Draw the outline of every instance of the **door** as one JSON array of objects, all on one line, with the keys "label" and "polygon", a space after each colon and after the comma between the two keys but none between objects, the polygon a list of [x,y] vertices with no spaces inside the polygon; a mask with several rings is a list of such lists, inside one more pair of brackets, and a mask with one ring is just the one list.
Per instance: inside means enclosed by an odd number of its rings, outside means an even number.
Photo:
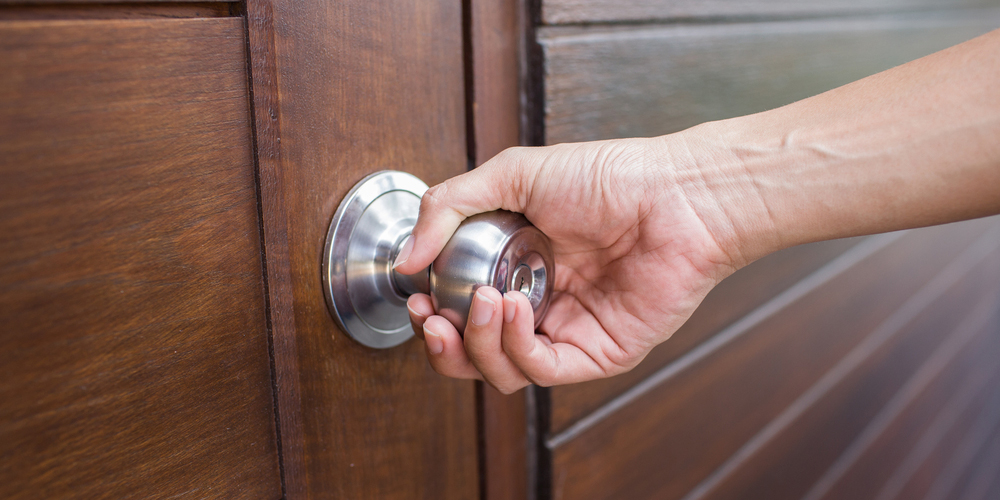
[{"label": "door", "polygon": [[0,222],[0,494],[8,498],[281,497],[281,484],[268,351],[268,330],[246,67],[246,40],[243,20],[225,5],[55,6],[4,4],[0,10]]},{"label": "door", "polygon": [[[1000,494],[1000,423],[998,294],[1000,279],[1000,221],[992,218],[938,227],[795,247],[759,260],[723,281],[672,339],[657,347],[630,373],[602,381],[536,390],[539,463],[538,498],[776,499],[895,498],[993,498]],[[804,98],[961,42],[1000,26],[1000,4],[994,1],[804,2],[703,2],[575,0],[542,0],[533,23],[536,61],[532,69],[541,91],[534,107],[535,140],[538,144],[666,134],[703,122],[762,111]]]},{"label": "door", "polygon": [[466,112],[462,6],[460,2],[281,1],[248,3],[251,55],[265,243],[284,471],[288,498],[474,498],[478,493],[476,392],[473,382],[444,379],[429,368],[421,343],[413,340],[393,349],[376,350],[361,346],[339,331],[326,306],[320,272],[325,237],[334,212],[347,191],[367,174],[386,169],[410,171],[431,185],[466,170],[469,163]]},{"label": "door", "polygon": [[0,167],[4,180],[0,185],[0,316],[4,323],[0,358],[0,495],[12,498],[475,498],[480,487],[477,391],[473,382],[444,379],[430,370],[418,341],[381,352],[360,346],[341,333],[327,311],[321,287],[320,255],[331,216],[347,190],[366,174],[383,169],[409,170],[431,184],[467,170],[471,159],[462,2],[250,2],[161,3],[33,2],[0,5]]},{"label": "door", "polygon": [[251,0],[243,2],[4,2],[0,8],[0,252],[0,494],[8,498],[820,498],[995,497],[1000,441],[997,371],[1000,264],[998,222],[989,219],[929,229],[802,246],[763,259],[722,282],[684,328],[629,374],[603,381],[502,395],[481,384],[445,379],[431,371],[416,340],[388,350],[368,350],[342,334],[325,308],[320,270],[325,233],[338,203],[354,183],[377,169],[406,170],[433,184],[478,165],[507,146],[668,133],[691,125],[784,104],[967,39],[1000,25],[997,3],[990,0],[754,3],[578,0],[434,2]]}]

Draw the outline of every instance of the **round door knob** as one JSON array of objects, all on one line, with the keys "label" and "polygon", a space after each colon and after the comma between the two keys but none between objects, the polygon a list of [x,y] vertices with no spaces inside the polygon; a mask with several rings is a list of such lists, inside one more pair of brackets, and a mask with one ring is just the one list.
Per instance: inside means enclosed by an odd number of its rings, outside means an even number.
[{"label": "round door knob", "polygon": [[383,171],[368,176],[353,187],[338,208],[327,235],[322,275],[327,304],[332,315],[347,334],[365,346],[387,349],[406,341],[413,335],[405,300],[413,293],[429,293],[437,312],[464,332],[473,295],[479,286],[491,286],[503,293],[512,289],[525,293],[533,307],[536,328],[544,317],[554,281],[553,253],[548,238],[520,214],[502,210],[471,216],[462,223],[431,266],[413,275],[403,275],[391,270],[392,263],[416,222],[421,197],[428,187],[417,178],[404,172]]}]

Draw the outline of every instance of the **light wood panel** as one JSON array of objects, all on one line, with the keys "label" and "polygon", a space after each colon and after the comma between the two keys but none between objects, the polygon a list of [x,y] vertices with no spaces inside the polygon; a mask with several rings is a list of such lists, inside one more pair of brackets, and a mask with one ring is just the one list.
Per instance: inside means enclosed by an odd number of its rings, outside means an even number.
[{"label": "light wood panel", "polygon": [[0,21],[0,174],[0,323],[4,324],[0,340],[0,493],[5,498],[162,498],[175,496],[269,498],[281,497],[273,409],[249,110],[243,21],[235,18],[189,20],[99,21]]},{"label": "light wood panel", "polygon": [[547,24],[623,22],[701,18],[749,18],[866,14],[895,11],[938,9],[998,5],[992,0],[819,0],[806,1],[784,0],[620,0],[612,2],[605,0],[542,0],[541,13],[542,21]]},{"label": "light wood panel", "polygon": [[[941,227],[910,233],[798,301],[794,308],[767,320],[605,418],[553,450],[553,498],[609,498],[632,497],[681,498],[708,478],[707,493],[714,490],[711,477],[729,462],[759,459],[758,452],[773,439],[763,429],[781,435],[812,405],[795,401],[823,401],[843,377],[856,371],[852,359],[866,359],[890,339],[908,335],[905,325],[911,324],[926,300],[935,300],[983,260],[983,248],[992,252],[997,236],[980,237],[986,226],[997,222],[990,220]],[[830,369],[845,370],[830,388],[823,388]],[[940,313],[956,319],[954,311]]]},{"label": "light wood panel", "polygon": [[1000,11],[994,9],[863,18],[734,24],[567,28],[553,27],[539,29],[539,40],[545,55],[545,142],[555,143],[620,137],[660,135],[684,129],[702,122],[758,112],[805,98],[966,40],[1000,26]]},{"label": "light wood panel", "polygon": [[295,470],[287,479],[290,498],[475,498],[478,494],[476,402],[473,382],[445,379],[429,368],[421,341],[414,340],[393,349],[375,350],[358,345],[339,330],[327,310],[320,279],[321,254],[329,223],[344,194],[365,175],[383,169],[406,170],[432,185],[468,169],[466,132],[461,3],[352,1],[331,3],[278,0],[251,6],[251,52],[273,55],[273,76],[265,60],[255,67],[254,81],[277,90],[254,96],[262,158],[262,198],[265,202],[265,241],[276,244],[275,279],[268,284],[287,293],[284,305],[274,310],[275,354],[282,424],[282,445]]}]

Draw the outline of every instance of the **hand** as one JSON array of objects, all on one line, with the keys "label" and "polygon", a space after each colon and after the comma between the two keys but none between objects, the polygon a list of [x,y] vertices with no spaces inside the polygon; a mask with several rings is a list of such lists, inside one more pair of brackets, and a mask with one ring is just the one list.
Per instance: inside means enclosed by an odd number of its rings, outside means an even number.
[{"label": "hand", "polygon": [[435,314],[428,295],[413,295],[407,303],[416,335],[425,339],[428,358],[436,372],[456,378],[485,380],[502,392],[511,393],[531,383],[546,386],[579,382],[624,373],[640,362],[651,349],[671,336],[689,317],[710,289],[734,269],[730,256],[722,250],[693,207],[691,198],[673,182],[669,151],[662,151],[662,143],[645,139],[630,139],[507,150],[478,168],[432,188],[423,196],[418,221],[395,266],[402,274],[420,271],[432,262],[463,219],[474,214],[499,209],[521,212],[552,240],[555,256],[556,279],[550,308],[536,335],[531,305],[525,296],[515,291],[502,296],[495,288],[483,287],[475,295],[464,340],[448,320]]}]

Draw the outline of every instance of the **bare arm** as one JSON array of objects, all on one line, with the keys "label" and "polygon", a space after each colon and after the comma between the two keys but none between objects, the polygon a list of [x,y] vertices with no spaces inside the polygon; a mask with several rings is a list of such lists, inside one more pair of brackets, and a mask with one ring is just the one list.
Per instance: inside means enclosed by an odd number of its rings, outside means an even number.
[{"label": "bare arm", "polygon": [[397,259],[397,270],[411,274],[429,265],[465,216],[500,208],[520,212],[552,238],[556,257],[555,291],[548,313],[536,334],[530,305],[522,294],[483,287],[476,292],[464,339],[446,319],[436,315],[428,296],[416,294],[408,301],[414,330],[426,340],[428,359],[438,372],[452,377],[484,379],[506,393],[528,384],[555,385],[606,377],[630,370],[656,345],[666,340],[685,322],[712,287],[735,270],[768,253],[805,242],[935,224],[1000,213],[1000,30],[966,43],[826,93],[764,113],[700,125],[686,131],[652,139],[626,139],[507,150],[475,170],[432,188],[424,197],[415,231]]},{"label": "bare arm", "polygon": [[[692,197],[707,203],[697,210],[740,265],[782,248],[812,241],[931,225],[1000,213],[1000,29],[957,46],[811,98],[767,112],[698,126],[683,133],[695,157],[695,170],[677,171],[677,182],[686,186]],[[675,139],[668,135],[660,139],[666,148]]]}]

